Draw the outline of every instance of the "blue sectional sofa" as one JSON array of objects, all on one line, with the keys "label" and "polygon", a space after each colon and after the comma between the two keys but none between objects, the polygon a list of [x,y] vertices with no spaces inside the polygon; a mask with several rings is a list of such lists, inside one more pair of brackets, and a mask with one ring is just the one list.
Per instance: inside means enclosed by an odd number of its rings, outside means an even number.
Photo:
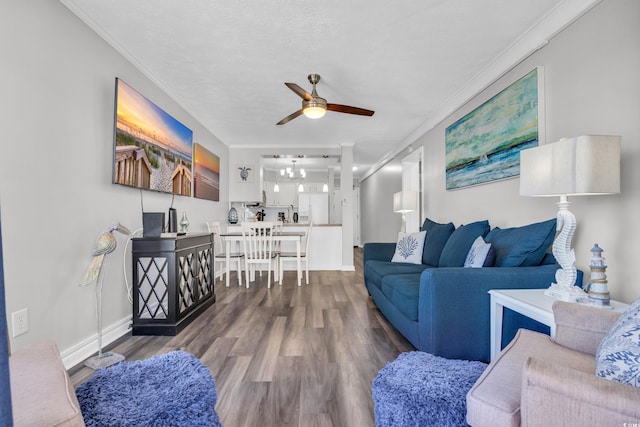
[{"label": "blue sectional sofa", "polygon": [[[480,221],[455,228],[452,223],[440,224],[426,219],[421,229],[426,231],[422,254],[422,263],[391,262],[396,250],[396,243],[368,243],[364,245],[363,260],[365,285],[370,295],[382,313],[416,349],[447,358],[486,361],[490,359],[490,299],[488,290],[495,289],[546,288],[555,280],[555,274],[559,266],[548,251],[556,233],[556,219],[510,229],[490,228],[488,221]],[[520,327],[548,333],[547,327],[506,309],[503,321],[503,345],[509,342]],[[470,248],[479,236],[492,246],[481,268],[464,267]],[[582,282],[582,272],[579,271],[577,284]]]}]

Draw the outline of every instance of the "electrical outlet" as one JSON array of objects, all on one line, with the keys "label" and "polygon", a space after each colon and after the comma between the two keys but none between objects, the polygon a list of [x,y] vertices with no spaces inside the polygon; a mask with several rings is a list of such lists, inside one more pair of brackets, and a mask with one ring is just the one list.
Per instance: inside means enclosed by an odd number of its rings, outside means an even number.
[{"label": "electrical outlet", "polygon": [[29,331],[28,316],[28,308],[23,309],[12,313],[12,336],[16,337],[25,333]]}]

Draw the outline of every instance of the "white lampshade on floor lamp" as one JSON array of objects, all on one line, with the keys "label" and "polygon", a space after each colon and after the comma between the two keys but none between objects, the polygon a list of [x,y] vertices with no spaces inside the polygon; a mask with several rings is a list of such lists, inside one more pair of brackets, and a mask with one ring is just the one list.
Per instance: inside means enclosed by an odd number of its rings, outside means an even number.
[{"label": "white lampshade on floor lamp", "polygon": [[418,192],[414,191],[402,191],[394,194],[393,199],[393,206],[394,212],[402,213],[402,223],[401,232],[406,232],[406,219],[405,214],[408,212],[412,212],[417,210],[419,197],[418,196]]},{"label": "white lampshade on floor lamp", "polygon": [[553,244],[553,254],[561,267],[556,273],[556,282],[551,285],[544,294],[567,301],[574,301],[587,295],[581,288],[574,286],[577,276],[574,251],[571,247],[571,242],[576,229],[576,218],[569,210],[568,196],[614,194],[620,192],[620,136],[587,135],[571,138],[521,151],[520,164],[520,195],[529,196],[560,196],[559,208],[557,216],[557,228],[559,232]]}]

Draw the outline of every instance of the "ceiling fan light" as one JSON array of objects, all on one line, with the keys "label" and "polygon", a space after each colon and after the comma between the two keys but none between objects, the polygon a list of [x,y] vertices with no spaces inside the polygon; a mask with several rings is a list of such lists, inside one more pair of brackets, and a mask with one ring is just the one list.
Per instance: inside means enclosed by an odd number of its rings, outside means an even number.
[{"label": "ceiling fan light", "polygon": [[326,112],[326,109],[319,106],[309,106],[305,108],[304,107],[303,113],[307,118],[314,119],[318,119],[324,116]]}]

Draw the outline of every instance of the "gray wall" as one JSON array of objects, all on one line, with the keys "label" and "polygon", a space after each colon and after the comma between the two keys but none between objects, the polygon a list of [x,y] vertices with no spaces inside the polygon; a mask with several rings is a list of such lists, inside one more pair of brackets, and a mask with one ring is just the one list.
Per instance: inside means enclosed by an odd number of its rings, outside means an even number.
[{"label": "gray wall", "polygon": [[[133,230],[141,228],[141,191],[111,184],[115,78],[119,77],[194,131],[194,140],[221,157],[221,203],[176,196],[174,204],[180,216],[185,210],[191,222],[190,231],[206,231],[205,220],[225,220],[228,203],[228,148],[187,113],[177,103],[56,0],[9,1],[3,2],[0,25],[2,99],[0,110],[3,131],[0,146],[0,194],[2,217],[7,314],[23,308],[29,308],[29,332],[12,340],[13,349],[47,338],[55,340],[63,352],[90,342],[96,331],[93,286],[81,288],[77,285],[89,264],[91,251],[97,235],[113,221],[118,221]],[[118,235],[119,247],[109,258],[103,297],[104,327],[125,322],[131,315],[123,273],[123,253],[126,239]],[[171,195],[144,191],[144,210],[166,212],[171,202]],[[126,270],[130,277],[130,256],[126,256]]]},{"label": "gray wall", "polygon": [[371,242],[395,242],[402,225],[401,214],[393,212],[393,194],[402,190],[402,168],[401,159],[394,159],[373,175],[361,182],[360,190],[361,220],[361,240],[363,244]]},{"label": "gray wall", "polygon": [[[628,302],[640,297],[640,284],[635,266],[640,236],[638,221],[640,213],[640,83],[640,4],[637,0],[605,0],[555,37],[546,45],[416,141],[425,149],[424,208],[427,216],[437,221],[452,221],[457,225],[487,218],[492,226],[511,227],[556,217],[556,199],[520,197],[518,178],[452,191],[445,191],[445,156],[444,133],[446,127],[537,66],[544,66],[545,73],[546,123],[547,142],[553,142],[562,138],[587,134],[613,134],[622,136],[622,191],[619,195],[570,198],[572,212],[577,216],[578,228],[573,241],[579,268],[587,272],[593,244],[597,242],[604,249],[610,290],[613,298]],[[386,220],[391,218],[385,207],[390,203],[390,194],[400,189],[397,176],[392,177],[384,168],[363,182],[362,204]],[[393,240],[397,227],[389,221],[389,232],[378,229],[385,221],[363,220],[363,241]],[[392,179],[388,185],[383,184],[384,179]]]}]

